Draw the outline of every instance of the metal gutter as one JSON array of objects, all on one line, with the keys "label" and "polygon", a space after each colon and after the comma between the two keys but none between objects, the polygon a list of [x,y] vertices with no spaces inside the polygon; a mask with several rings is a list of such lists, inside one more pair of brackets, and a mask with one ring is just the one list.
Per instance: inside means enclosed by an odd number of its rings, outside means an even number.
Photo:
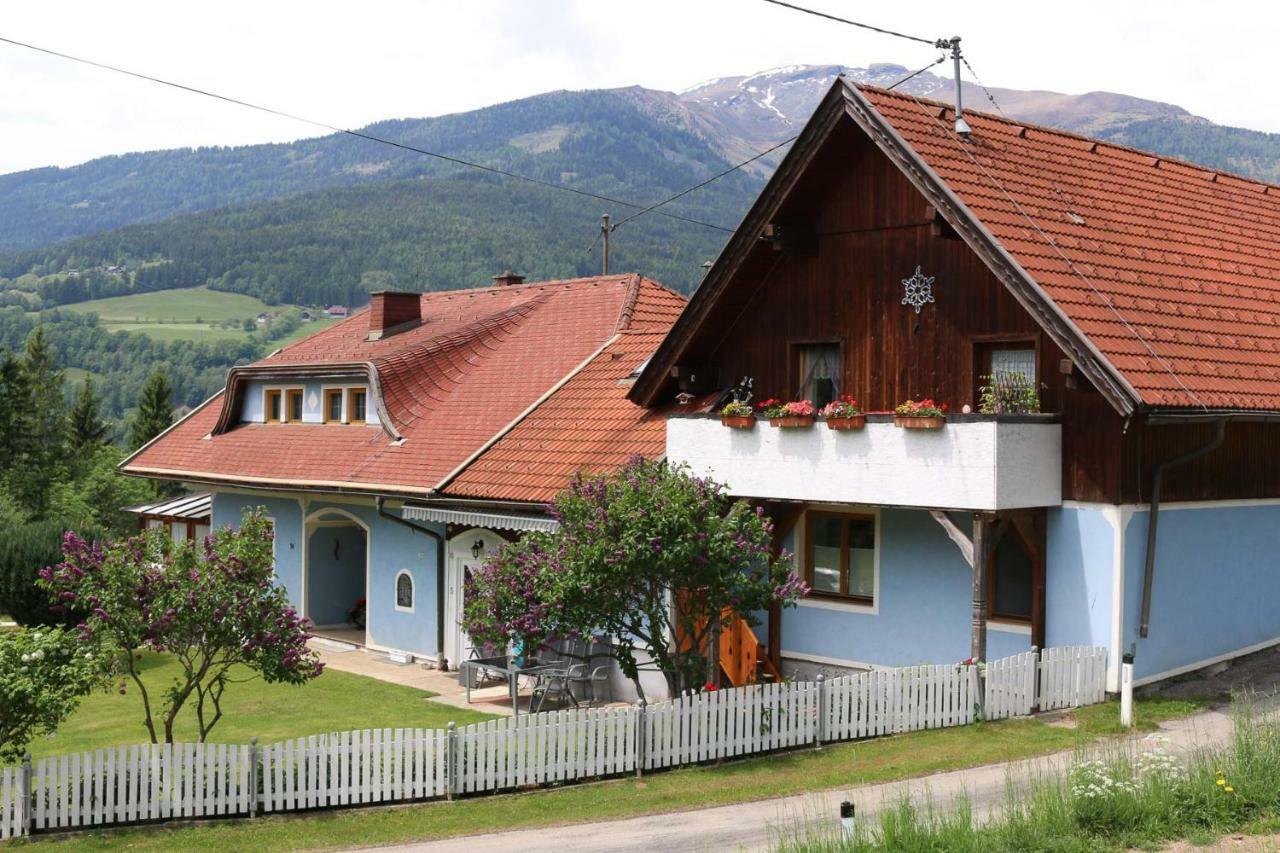
[{"label": "metal gutter", "polygon": [[1216,421],[1217,426],[1215,435],[1209,442],[1162,463],[1156,468],[1153,478],[1147,534],[1145,562],[1139,633],[1140,638],[1148,638],[1151,601],[1156,557],[1158,520],[1163,477],[1166,471],[1208,454],[1222,445],[1225,439],[1226,417],[1219,417]]}]

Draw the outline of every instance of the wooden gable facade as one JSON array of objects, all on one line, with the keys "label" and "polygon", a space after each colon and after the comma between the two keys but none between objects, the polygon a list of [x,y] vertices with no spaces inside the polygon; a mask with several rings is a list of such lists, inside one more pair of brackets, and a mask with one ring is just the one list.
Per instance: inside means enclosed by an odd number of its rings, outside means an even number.
[{"label": "wooden gable facade", "polygon": [[[712,299],[696,297],[653,361],[664,374],[641,377],[632,398],[649,405],[670,400],[680,390],[701,394],[731,386],[744,376],[754,379],[754,399],[800,397],[800,348],[816,343],[838,346],[841,393],[853,395],[867,412],[890,411],[903,400],[930,397],[958,412],[967,404],[978,411],[978,389],[992,347],[1034,346],[1042,412],[1058,415],[1062,424],[1062,499],[1115,504],[1144,501],[1157,465],[1211,439],[1214,423],[1152,424],[1140,406],[1122,414],[1082,369],[1079,347],[1074,358],[1062,349],[1042,318],[1028,308],[893,159],[847,113],[832,111],[825,128],[817,115],[716,265],[724,268]],[[1223,448],[1170,472],[1163,486],[1166,501],[1280,497],[1280,425],[1256,421],[1228,423]],[[932,299],[918,311],[903,302],[905,280],[918,270],[932,279]]]}]

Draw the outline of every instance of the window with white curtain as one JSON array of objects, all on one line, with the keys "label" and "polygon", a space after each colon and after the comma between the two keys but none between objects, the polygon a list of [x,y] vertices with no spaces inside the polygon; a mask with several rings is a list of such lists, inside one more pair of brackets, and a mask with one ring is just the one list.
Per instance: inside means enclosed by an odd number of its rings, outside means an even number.
[{"label": "window with white curtain", "polygon": [[833,343],[799,345],[798,350],[799,382],[797,398],[810,400],[816,407],[820,408],[838,398],[841,393],[841,375],[838,345]]}]

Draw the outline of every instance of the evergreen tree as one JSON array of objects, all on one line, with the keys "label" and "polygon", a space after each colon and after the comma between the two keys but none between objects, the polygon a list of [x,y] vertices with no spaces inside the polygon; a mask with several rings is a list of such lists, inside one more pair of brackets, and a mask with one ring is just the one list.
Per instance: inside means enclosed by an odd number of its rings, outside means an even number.
[{"label": "evergreen tree", "polygon": [[89,376],[85,376],[69,418],[70,439],[72,450],[78,453],[105,442],[110,426],[103,417],[101,400]]},{"label": "evergreen tree", "polygon": [[137,449],[165,430],[172,424],[173,402],[173,389],[168,375],[163,366],[157,366],[149,376],[140,394],[138,410],[132,422],[130,430],[130,442],[133,449]]},{"label": "evergreen tree", "polygon": [[23,363],[30,402],[30,431],[26,464],[16,491],[18,496],[35,518],[43,518],[47,510],[51,485],[63,474],[67,455],[67,420],[64,390],[64,372],[57,362],[57,356],[43,326],[37,326],[27,338]]},{"label": "evergreen tree", "polygon": [[27,465],[32,428],[31,419],[32,408],[29,382],[21,361],[7,350],[0,359],[0,458],[5,462],[0,468],[0,484],[5,485],[16,498],[23,472]]}]

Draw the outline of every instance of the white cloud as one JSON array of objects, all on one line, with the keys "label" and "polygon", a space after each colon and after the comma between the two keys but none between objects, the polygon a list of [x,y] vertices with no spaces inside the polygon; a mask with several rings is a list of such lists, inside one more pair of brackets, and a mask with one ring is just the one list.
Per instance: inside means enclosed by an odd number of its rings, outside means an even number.
[{"label": "white cloud", "polygon": [[[897,62],[917,68],[937,54],[930,48],[831,23],[752,0],[656,0],[627,4],[566,0],[445,2],[441,0],[374,0],[368,2],[228,0],[202,5],[144,0],[46,0],[7,6],[0,34],[282,108],[340,125],[356,126],[385,118],[443,114],[560,88],[576,89],[632,85],[678,90],[703,79],[789,64]],[[1269,41],[1280,27],[1280,3],[1080,2],[1069,4],[917,2],[875,4],[808,0],[820,9],[928,37],[961,34],[972,63],[988,84],[1076,92],[1102,89],[1176,103],[1217,122],[1280,132],[1280,120]],[[0,44],[0,72],[6,81],[6,100],[0,107],[0,171],[79,162],[103,154],[179,146],[289,140],[318,132],[295,123]]]}]

